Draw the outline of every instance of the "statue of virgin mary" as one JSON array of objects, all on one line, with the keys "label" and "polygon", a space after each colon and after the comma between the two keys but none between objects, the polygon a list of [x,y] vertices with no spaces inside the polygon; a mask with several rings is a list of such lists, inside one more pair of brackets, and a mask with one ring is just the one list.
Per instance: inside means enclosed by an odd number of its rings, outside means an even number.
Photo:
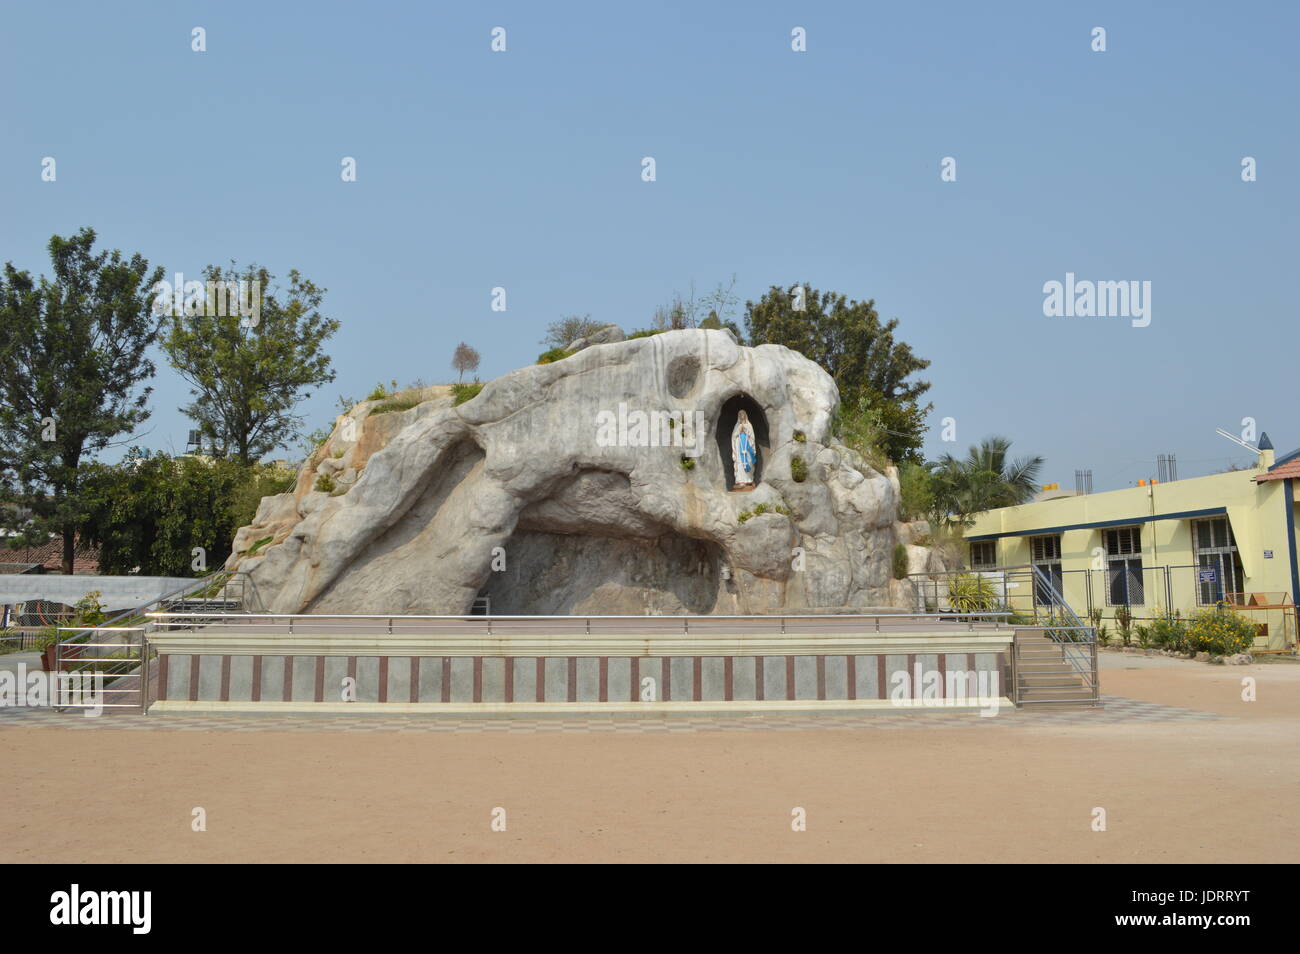
[{"label": "statue of virgin mary", "polygon": [[731,437],[734,481],[733,489],[743,490],[753,488],[757,458],[757,447],[753,429],[746,412],[743,408],[738,414],[738,418]]}]

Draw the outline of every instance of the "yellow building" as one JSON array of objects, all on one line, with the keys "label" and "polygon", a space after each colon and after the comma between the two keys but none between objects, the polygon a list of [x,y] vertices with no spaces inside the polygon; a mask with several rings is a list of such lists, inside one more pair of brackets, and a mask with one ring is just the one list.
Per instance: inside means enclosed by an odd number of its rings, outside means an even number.
[{"label": "yellow building", "polygon": [[1279,651],[1295,644],[1294,598],[1300,587],[1300,554],[1296,553],[1297,491],[1300,487],[1300,448],[1278,460],[1266,434],[1261,436],[1257,468],[1171,482],[1142,481],[1137,487],[1094,494],[1065,494],[979,514],[966,534],[968,567],[979,572],[1036,564],[1080,617],[1098,609],[1107,620],[1127,605],[1135,618],[1150,618],[1177,610],[1184,616],[1220,601],[1230,602],[1265,628],[1256,646]]}]

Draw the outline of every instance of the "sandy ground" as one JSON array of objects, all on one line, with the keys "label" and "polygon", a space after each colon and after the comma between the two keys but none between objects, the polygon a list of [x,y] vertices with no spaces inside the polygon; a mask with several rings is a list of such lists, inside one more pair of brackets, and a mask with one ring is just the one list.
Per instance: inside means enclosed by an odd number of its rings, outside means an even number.
[{"label": "sandy ground", "polygon": [[[1218,721],[1040,726],[1004,724],[949,728],[688,731],[679,733],[520,732],[190,731],[72,730],[47,726],[0,728],[4,757],[0,788],[7,807],[0,822],[0,862],[477,862],[609,861],[1166,862],[1296,862],[1300,857],[1296,804],[1300,741],[1300,663],[1229,667],[1103,654],[1103,693],[1223,714]],[[1242,677],[1257,679],[1258,702],[1242,702]],[[206,809],[207,832],[191,831],[192,808]],[[807,831],[791,831],[792,808],[806,810]],[[491,812],[506,809],[507,831],[491,831]],[[1095,807],[1107,812],[1107,831],[1090,830]]]}]

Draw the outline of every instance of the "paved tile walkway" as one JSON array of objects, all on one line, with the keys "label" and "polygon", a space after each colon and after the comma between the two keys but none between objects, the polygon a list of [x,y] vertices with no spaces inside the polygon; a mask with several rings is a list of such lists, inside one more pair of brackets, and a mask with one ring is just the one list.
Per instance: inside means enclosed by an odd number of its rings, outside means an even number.
[{"label": "paved tile walkway", "polygon": [[257,714],[159,714],[147,716],[115,711],[94,719],[73,711],[61,712],[45,708],[0,708],[0,729],[16,727],[55,727],[71,729],[114,729],[128,731],[209,731],[213,730],[313,732],[327,730],[422,732],[560,732],[571,731],[652,733],[732,730],[907,729],[1005,726],[1087,726],[1135,722],[1196,722],[1228,718],[1216,714],[1107,695],[1102,709],[1076,708],[1003,710],[993,717],[982,717],[975,713],[934,710],[839,712],[819,714],[781,713],[729,716],[679,714],[583,716],[569,714],[464,718],[426,714],[402,716],[321,714],[313,716]]}]

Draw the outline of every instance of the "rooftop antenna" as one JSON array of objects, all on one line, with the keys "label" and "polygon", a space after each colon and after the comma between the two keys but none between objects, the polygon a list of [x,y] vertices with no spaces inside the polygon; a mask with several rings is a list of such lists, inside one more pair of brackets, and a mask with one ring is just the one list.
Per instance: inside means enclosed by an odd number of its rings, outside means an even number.
[{"label": "rooftop antenna", "polygon": [[1253,445],[1231,433],[1221,428],[1216,428],[1216,433],[1241,446],[1252,453],[1257,455],[1259,452],[1259,448]]},{"label": "rooftop antenna", "polygon": [[1177,463],[1175,454],[1160,454],[1157,458],[1157,463],[1160,482],[1171,482],[1177,480]]}]

